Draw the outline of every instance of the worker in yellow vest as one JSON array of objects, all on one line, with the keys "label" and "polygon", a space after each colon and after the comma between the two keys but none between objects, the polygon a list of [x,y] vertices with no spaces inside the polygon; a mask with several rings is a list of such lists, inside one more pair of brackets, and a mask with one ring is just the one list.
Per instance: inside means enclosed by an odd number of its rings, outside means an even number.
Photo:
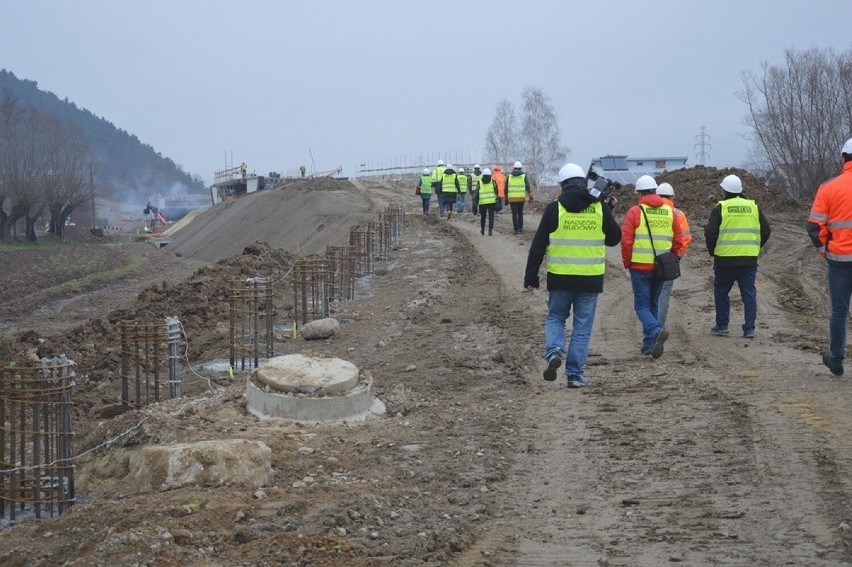
[{"label": "worker in yellow vest", "polygon": [[422,202],[422,214],[427,217],[429,214],[430,203],[432,194],[432,178],[431,173],[428,168],[424,168],[418,182],[417,188]]},{"label": "worker in yellow vest", "polygon": [[466,197],[469,191],[470,185],[470,179],[468,175],[466,175],[464,168],[460,167],[459,166],[458,171],[459,191],[457,199],[457,213],[461,214],[465,212],[466,202]]},{"label": "worker in yellow vest", "polygon": [[[588,191],[584,170],[576,164],[568,163],[560,169],[558,177],[562,191],[558,198],[546,206],[530,247],[523,285],[529,292],[539,288],[539,269],[546,254],[547,261],[548,312],[544,328],[545,339],[544,354],[546,365],[543,375],[545,380],[554,381],[565,357],[565,372],[568,388],[586,387],[584,368],[589,350],[598,296],[602,292],[606,265],[606,246],[614,247],[620,242],[622,234],[609,205],[602,202]],[[573,311],[573,318],[570,342],[566,351],[565,323]]]},{"label": "worker in yellow vest", "polygon": [[460,188],[458,176],[452,164],[447,164],[442,176],[440,184],[441,198],[441,206],[442,210],[447,212],[447,219],[451,219],[452,214]]},{"label": "worker in yellow vest", "polygon": [[506,197],[511,209],[513,226],[515,234],[520,234],[523,229],[524,205],[527,199],[531,202],[533,201],[530,189],[529,178],[523,170],[522,162],[516,161],[510,174],[507,178],[506,191]]},{"label": "worker in yellow vest", "polygon": [[725,336],[729,334],[730,299],[729,293],[734,283],[738,284],[743,303],[744,314],[743,337],[754,339],[757,307],[756,277],[760,250],[770,237],[771,231],[769,223],[754,200],[744,198],[741,178],[735,175],[727,175],[720,184],[725,196],[711,211],[705,230],[705,241],[708,251],[714,258],[714,285],[715,323],[709,332],[714,335]]},{"label": "worker in yellow vest", "polygon": [[630,271],[634,300],[634,309],[643,329],[642,354],[648,354],[657,359],[664,353],[664,342],[669,338],[669,331],[660,324],[658,303],[664,280],[655,277],[655,256],[669,251],[679,258],[685,251],[682,228],[675,218],[673,207],[665,203],[662,197],[656,194],[657,184],[654,178],[644,174],[636,180],[634,192],[639,195],[638,203],[626,213],[622,227],[621,251],[623,266]]},{"label": "worker in yellow vest", "polygon": [[478,202],[476,196],[476,194],[479,189],[483,173],[480,164],[476,163],[474,166],[472,175],[470,177],[470,191],[472,208],[472,212],[474,215],[478,214]]},{"label": "worker in yellow vest", "polygon": [[473,206],[478,209],[480,216],[481,235],[485,235],[486,215],[488,222],[488,235],[493,236],[494,219],[494,215],[498,200],[498,194],[496,181],[494,181],[490,170],[487,168],[483,170],[478,182],[478,189],[473,196]]},{"label": "worker in yellow vest", "polygon": [[436,203],[439,209],[439,216],[443,217],[444,212],[443,208],[442,199],[441,184],[444,172],[446,168],[444,161],[439,159],[435,168],[432,172],[432,183],[433,193],[436,199]]}]

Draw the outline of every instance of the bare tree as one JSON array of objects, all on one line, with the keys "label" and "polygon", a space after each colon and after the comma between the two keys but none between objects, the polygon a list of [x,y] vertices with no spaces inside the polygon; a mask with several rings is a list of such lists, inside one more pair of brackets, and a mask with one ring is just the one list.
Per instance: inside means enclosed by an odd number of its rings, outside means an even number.
[{"label": "bare tree", "polygon": [[[0,99],[0,239],[9,241],[19,221],[24,221],[26,239],[36,241],[36,225],[47,210],[51,213],[51,225],[62,225],[72,209],[85,200],[86,194],[83,182],[85,167],[89,160],[89,151],[78,130],[55,119],[43,116],[32,107],[22,108],[11,94],[5,93]],[[53,232],[62,235],[61,228]]]},{"label": "bare tree", "polygon": [[509,163],[517,159],[516,142],[518,138],[519,129],[514,107],[510,101],[504,99],[498,104],[492,124],[487,133],[486,138],[485,159],[496,164],[504,164]]},{"label": "bare tree", "polygon": [[804,51],[786,50],[784,65],[771,65],[762,61],[762,76],[747,72],[742,73],[744,89],[738,93],[739,98],[749,107],[745,122],[752,130],[755,153],[767,163],[772,179],[794,197],[812,197],[818,185],[839,172],[839,149],[852,131],[852,49],[839,54],[830,49],[824,50],[812,48]]},{"label": "bare tree", "polygon": [[526,88],[522,94],[523,102],[523,109],[521,135],[521,148],[526,170],[531,174],[533,183],[537,186],[545,179],[554,179],[559,169],[564,163],[569,152],[568,148],[561,145],[561,133],[555,109],[551,101],[540,88]]}]

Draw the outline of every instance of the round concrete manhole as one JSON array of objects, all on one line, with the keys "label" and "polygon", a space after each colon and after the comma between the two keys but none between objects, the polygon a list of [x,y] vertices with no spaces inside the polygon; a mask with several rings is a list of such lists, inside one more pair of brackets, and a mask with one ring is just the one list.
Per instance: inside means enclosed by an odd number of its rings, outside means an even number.
[{"label": "round concrete manhole", "polygon": [[303,422],[348,421],[361,421],[372,415],[380,415],[385,413],[384,404],[372,395],[372,380],[352,363],[341,359],[312,357],[298,354],[273,357],[260,365],[247,384],[247,406],[249,411],[260,418],[280,418]]}]

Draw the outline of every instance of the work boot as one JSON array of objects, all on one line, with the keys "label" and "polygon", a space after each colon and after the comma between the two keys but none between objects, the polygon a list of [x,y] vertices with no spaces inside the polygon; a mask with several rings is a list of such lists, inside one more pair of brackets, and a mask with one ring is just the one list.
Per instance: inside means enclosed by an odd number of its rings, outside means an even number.
[{"label": "work boot", "polygon": [[842,376],[844,373],[844,369],[842,361],[838,363],[834,361],[829,352],[825,352],[822,356],[822,360],[824,365],[829,368],[831,373],[836,376]]},{"label": "work boot", "polygon": [[549,357],[546,369],[544,371],[543,376],[544,380],[549,381],[555,381],[557,376],[557,371],[562,363],[562,359],[560,354],[556,353]]},{"label": "work boot", "polygon": [[482,235],[486,234],[484,232],[484,228],[481,228],[481,235]]},{"label": "work boot", "polygon": [[651,354],[652,358],[656,359],[663,355],[664,349],[664,342],[669,338],[669,332],[663,328],[658,333],[651,348]]},{"label": "work boot", "polygon": [[489,236],[493,236],[493,229],[489,229],[488,234]]},{"label": "work boot", "polygon": [[729,330],[727,326],[717,325],[713,325],[710,330],[710,333],[717,336],[729,336]]},{"label": "work boot", "polygon": [[581,388],[587,385],[586,381],[582,378],[577,376],[567,376],[567,384],[568,388]]}]

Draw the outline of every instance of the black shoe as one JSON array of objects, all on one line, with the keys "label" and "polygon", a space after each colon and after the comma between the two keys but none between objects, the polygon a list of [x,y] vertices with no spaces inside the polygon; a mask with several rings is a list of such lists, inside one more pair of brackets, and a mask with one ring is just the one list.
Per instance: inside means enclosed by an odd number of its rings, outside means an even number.
[{"label": "black shoe", "polygon": [[485,234],[484,229],[481,229],[481,235],[484,235]]},{"label": "black shoe", "polygon": [[543,375],[544,380],[549,381],[555,381],[557,376],[557,369],[561,366],[562,362],[562,357],[558,354],[554,354],[548,359],[548,363]]},{"label": "black shoe", "polygon": [[748,329],[744,330],[743,335],[744,338],[753,339],[755,338],[755,329],[751,328],[752,329]]},{"label": "black shoe", "polygon": [[650,348],[646,348],[642,347],[640,351],[642,355],[652,355],[652,349]]},{"label": "black shoe", "polygon": [[710,333],[717,336],[725,336],[729,335],[729,330],[727,326],[714,325],[710,330]]},{"label": "black shoe", "polygon": [[664,342],[669,338],[669,332],[665,329],[661,329],[657,335],[651,348],[651,356],[655,359],[659,358],[663,354],[664,350]]},{"label": "black shoe", "polygon": [[844,368],[842,362],[838,363],[834,362],[829,352],[825,352],[822,356],[822,360],[824,365],[829,368],[831,373],[836,376],[842,376],[844,373]]},{"label": "black shoe", "polygon": [[493,232],[492,229],[489,229],[488,234],[489,236],[493,236]]}]

